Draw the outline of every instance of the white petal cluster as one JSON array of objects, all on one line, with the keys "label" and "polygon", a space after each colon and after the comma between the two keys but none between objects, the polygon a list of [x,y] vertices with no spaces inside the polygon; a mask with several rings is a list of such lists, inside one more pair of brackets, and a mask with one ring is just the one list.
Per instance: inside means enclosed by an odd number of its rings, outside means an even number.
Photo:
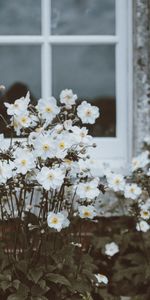
[{"label": "white petal cluster", "polygon": [[60,111],[60,109],[57,105],[56,100],[54,97],[52,97],[48,99],[41,99],[38,101],[38,105],[36,107],[39,113],[42,117],[44,119],[48,122],[46,123],[51,123],[52,121]]},{"label": "white petal cluster", "polygon": [[96,119],[99,117],[99,111],[98,107],[94,106],[93,106],[89,103],[88,103],[85,101],[83,101],[77,108],[77,114],[80,119],[81,119],[82,123],[87,124],[94,124]]},{"label": "white petal cluster", "polygon": [[10,163],[8,163],[4,161],[0,161],[0,184],[4,184],[8,181],[7,180],[11,178],[13,174],[12,171],[12,167],[14,166]]},{"label": "white petal cluster", "polygon": [[99,195],[100,193],[99,189],[98,188],[99,180],[96,178],[88,182],[80,182],[77,188],[77,191],[76,192],[78,196],[82,199],[84,198],[93,199]]},{"label": "white petal cluster", "polygon": [[110,173],[107,177],[108,187],[110,188],[116,192],[123,191],[125,187],[125,181],[123,175],[119,174]]},{"label": "white petal cluster", "polygon": [[98,274],[100,273],[96,274],[95,275],[95,276],[97,280],[96,286],[99,286],[102,282],[104,284],[108,284],[108,280],[107,276],[106,276],[102,274]]},{"label": "white petal cluster", "polygon": [[125,198],[129,198],[134,200],[136,199],[141,195],[142,191],[141,189],[137,184],[133,183],[134,184],[128,184],[125,186],[125,190],[124,192]]},{"label": "white petal cluster", "polygon": [[136,227],[137,231],[147,232],[150,228],[150,225],[144,220],[142,220],[136,224]]},{"label": "white petal cluster", "polygon": [[135,171],[141,168],[142,169],[150,163],[149,154],[149,152],[147,151],[142,152],[140,155],[139,155],[136,157],[132,159],[132,171]]},{"label": "white petal cluster", "polygon": [[84,219],[93,219],[97,214],[94,206],[90,205],[86,206],[85,205],[82,205],[78,206],[78,208],[79,216]]},{"label": "white petal cluster", "polygon": [[5,105],[7,108],[7,114],[13,116],[20,116],[26,114],[29,102],[30,102],[30,96],[29,91],[26,96],[16,100],[15,101],[13,104],[5,103]]},{"label": "white petal cluster", "polygon": [[64,228],[68,227],[70,222],[68,218],[68,213],[65,211],[61,211],[57,213],[53,212],[49,212],[48,214],[47,221],[49,227],[54,229],[58,231],[59,232]]},{"label": "white petal cluster", "polygon": [[40,185],[42,185],[45,190],[55,189],[60,188],[63,182],[65,176],[61,169],[59,167],[55,168],[42,167],[41,171],[38,173],[37,177],[37,181],[38,181]]},{"label": "white petal cluster", "polygon": [[109,256],[112,256],[119,252],[119,248],[117,244],[114,242],[110,242],[112,243],[107,243],[105,246],[105,254]]},{"label": "white petal cluster", "polygon": [[77,99],[77,95],[72,93],[74,92],[70,89],[67,89],[63,90],[60,94],[60,101],[62,104],[66,104],[65,105],[70,107],[70,106],[74,105]]},{"label": "white petal cluster", "polygon": [[21,149],[17,149],[19,150],[15,152],[15,157],[16,157],[14,161],[14,162],[16,169],[16,173],[20,173],[24,175],[29,171],[31,171],[35,166],[35,159],[32,152],[25,150]]}]

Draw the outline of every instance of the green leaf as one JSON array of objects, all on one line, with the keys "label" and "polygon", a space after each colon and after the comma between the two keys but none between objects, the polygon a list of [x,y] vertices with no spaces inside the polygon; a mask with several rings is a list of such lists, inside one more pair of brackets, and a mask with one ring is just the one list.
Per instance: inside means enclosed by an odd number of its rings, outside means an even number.
[{"label": "green leaf", "polygon": [[28,298],[24,297],[21,297],[23,296],[16,294],[18,293],[15,293],[13,294],[9,296],[8,296],[7,300],[24,300]]},{"label": "green leaf", "polygon": [[37,283],[39,280],[43,275],[43,271],[40,267],[39,269],[34,269],[30,270],[29,275],[28,277],[32,277],[30,278],[35,282],[33,283]]},{"label": "green leaf", "polygon": [[61,284],[67,286],[71,286],[69,281],[67,280],[69,279],[67,279],[62,275],[51,273],[49,273],[46,277],[48,281],[49,281],[53,282],[57,284]]}]

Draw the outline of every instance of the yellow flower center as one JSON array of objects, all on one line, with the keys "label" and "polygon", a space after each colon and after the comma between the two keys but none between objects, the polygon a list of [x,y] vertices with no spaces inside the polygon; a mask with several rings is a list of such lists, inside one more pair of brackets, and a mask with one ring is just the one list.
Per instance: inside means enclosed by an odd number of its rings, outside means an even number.
[{"label": "yellow flower center", "polygon": [[17,108],[20,106],[16,103],[14,103],[14,107]]},{"label": "yellow flower center", "polygon": [[91,189],[91,187],[90,186],[86,186],[85,189],[85,191],[90,191]]},{"label": "yellow flower center", "polygon": [[117,184],[121,183],[119,182],[121,181],[117,178],[118,179],[115,179],[114,183]]},{"label": "yellow flower center", "polygon": [[131,188],[130,191],[132,193],[134,193],[135,192],[135,188]]},{"label": "yellow flower center", "polygon": [[27,121],[27,117],[22,117],[21,120],[21,121],[24,125]]},{"label": "yellow flower center", "polygon": [[88,211],[85,211],[84,213],[84,217],[90,217],[91,215],[92,214]]},{"label": "yellow flower center", "polygon": [[48,176],[48,179],[51,180],[54,178],[53,174],[50,173]]},{"label": "yellow flower center", "polygon": [[91,111],[89,110],[86,111],[86,116],[91,116]]},{"label": "yellow flower center", "polygon": [[43,145],[43,149],[46,153],[50,148],[48,144],[45,144]]},{"label": "yellow flower center", "polygon": [[52,224],[58,224],[58,222],[59,222],[57,217],[53,217],[51,221]]},{"label": "yellow flower center", "polygon": [[59,143],[59,147],[60,149],[64,149],[65,147],[65,143],[63,141]]},{"label": "yellow flower center", "polygon": [[144,216],[148,216],[149,215],[148,211],[144,211],[143,214]]},{"label": "yellow flower center", "polygon": [[21,160],[22,167],[23,166],[25,166],[27,162],[24,158],[23,160]]},{"label": "yellow flower center", "polygon": [[51,113],[52,112],[52,108],[49,106],[48,105],[45,109],[46,112]]}]

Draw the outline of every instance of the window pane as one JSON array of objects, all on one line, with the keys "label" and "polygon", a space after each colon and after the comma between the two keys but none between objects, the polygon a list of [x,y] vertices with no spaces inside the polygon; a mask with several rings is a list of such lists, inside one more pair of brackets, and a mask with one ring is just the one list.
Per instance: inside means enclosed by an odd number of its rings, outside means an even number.
[{"label": "window pane", "polygon": [[82,35],[82,34],[86,35],[95,34],[95,35],[100,34],[104,35],[111,34],[115,34],[115,0],[52,0],[52,19],[51,30],[52,34],[57,35]]},{"label": "window pane", "polygon": [[101,116],[95,126],[89,131],[95,136],[115,136],[116,132],[115,94],[115,46],[102,46],[53,46],[52,56],[53,66],[53,95],[58,98],[60,91],[66,88],[72,88],[75,93],[77,93],[81,100],[86,100],[91,101],[93,105],[98,105],[101,111]]},{"label": "window pane", "polygon": [[[0,102],[0,113],[5,117],[7,117],[5,108],[3,103],[6,101],[11,103],[16,99],[26,95],[27,91],[29,90],[31,94],[32,101],[36,101],[37,98],[40,98],[41,94],[41,64],[40,60],[41,52],[40,47],[36,46],[0,46],[0,64],[1,68],[0,77],[0,84],[5,85],[6,89],[5,93],[1,93]],[[5,127],[3,123],[0,118],[0,132],[4,131]]]},{"label": "window pane", "polygon": [[0,0],[0,34],[3,35],[25,35],[40,34],[41,30],[41,0]]}]

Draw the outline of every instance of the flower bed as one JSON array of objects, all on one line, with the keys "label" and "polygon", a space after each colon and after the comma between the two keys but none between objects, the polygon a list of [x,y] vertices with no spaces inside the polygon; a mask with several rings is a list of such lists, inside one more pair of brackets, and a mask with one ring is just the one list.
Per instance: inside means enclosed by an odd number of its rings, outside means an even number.
[{"label": "flower bed", "polygon": [[[63,90],[60,95],[60,106],[53,97],[45,100],[40,99],[36,106],[31,105],[29,92],[25,97],[16,100],[13,104],[5,103],[10,120],[9,128],[13,137],[13,129],[17,135],[22,135],[25,139],[15,141],[12,137],[9,143],[0,134],[0,213],[1,217],[0,230],[1,243],[0,250],[0,293],[1,299],[16,300],[34,300],[59,299],[72,300],[120,299],[120,296],[130,296],[135,300],[149,299],[149,284],[150,280],[149,265],[149,228],[150,209],[149,154],[149,140],[145,139],[144,152],[133,160],[129,176],[123,176],[105,168],[103,181],[94,175],[94,164],[88,153],[89,148],[97,147],[83,124],[93,124],[99,115],[98,108],[84,101],[80,105],[76,104],[77,96],[70,90]],[[103,212],[107,210],[104,194],[111,192],[116,200],[116,214],[120,209],[123,216],[105,218]]]}]

